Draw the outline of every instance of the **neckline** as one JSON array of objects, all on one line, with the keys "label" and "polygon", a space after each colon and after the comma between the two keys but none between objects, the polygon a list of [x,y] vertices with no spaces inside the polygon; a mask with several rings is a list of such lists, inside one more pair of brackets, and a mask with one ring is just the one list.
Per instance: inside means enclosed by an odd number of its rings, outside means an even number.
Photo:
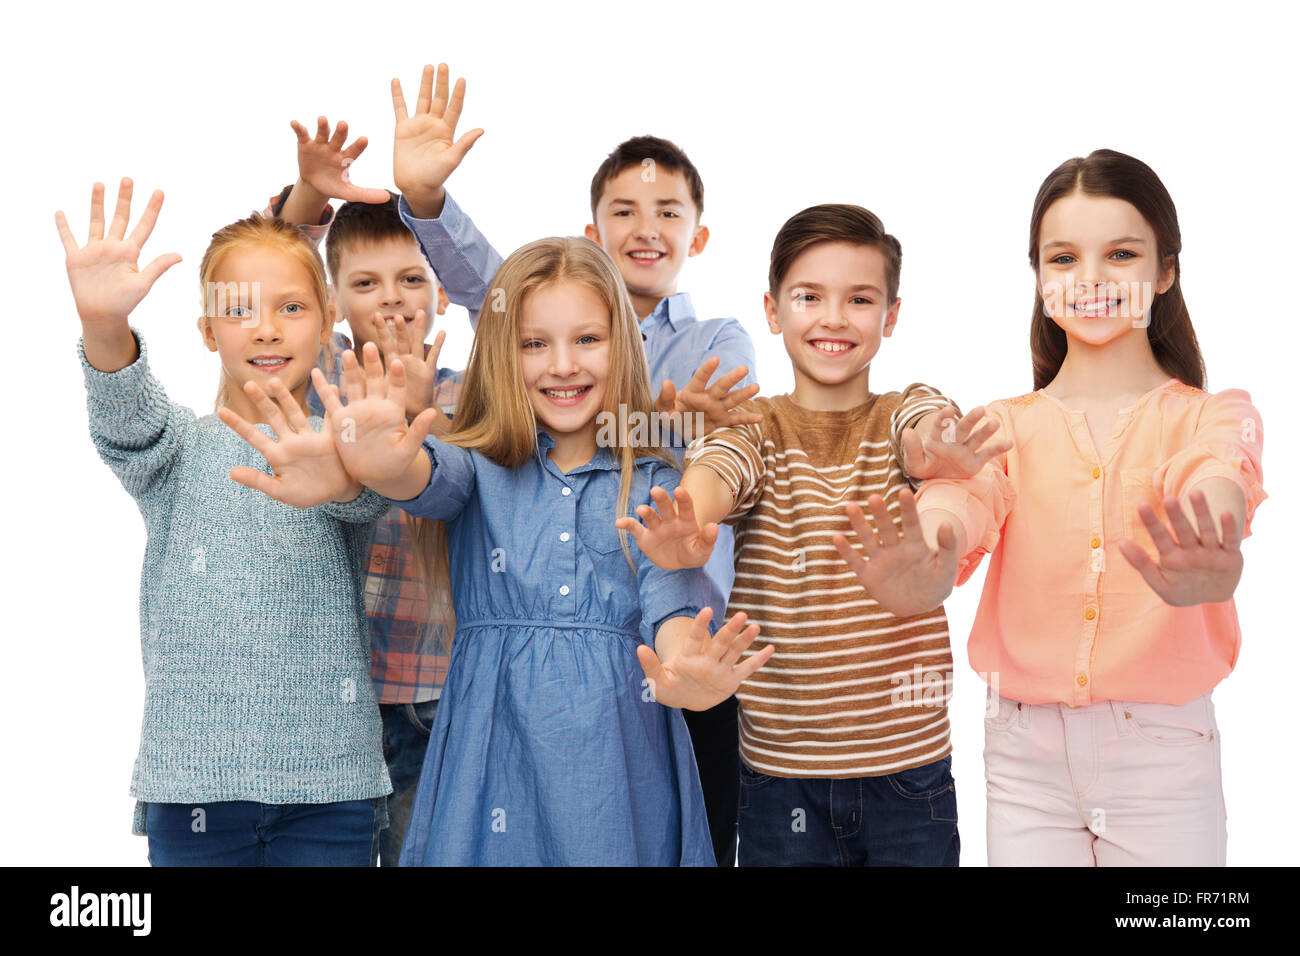
[{"label": "neckline", "polygon": [[854,421],[868,413],[879,396],[872,392],[866,402],[848,409],[838,410],[813,409],[795,402],[790,393],[774,396],[773,401],[780,404],[790,417],[811,424],[842,424]]},{"label": "neckline", "polygon": [[[1171,377],[1148,391],[1131,404],[1117,409],[1117,417],[1133,411],[1155,394],[1167,388],[1172,384],[1181,383],[1176,377]],[[1053,402],[1068,414],[1081,416],[1085,414],[1081,409],[1071,408],[1060,399],[1047,392],[1045,387],[1036,390],[1036,394],[1040,394]]]},{"label": "neckline", "polygon": [[1119,446],[1119,440],[1137,410],[1154,396],[1180,380],[1173,376],[1142,395],[1133,403],[1117,410],[1111,430],[1102,447],[1098,448],[1088,424],[1084,410],[1071,408],[1058,398],[1049,394],[1043,389],[1036,390],[1035,394],[1042,394],[1064,413],[1070,425],[1077,448],[1087,456],[1090,450],[1092,460],[1099,465],[1106,465],[1115,454]]}]

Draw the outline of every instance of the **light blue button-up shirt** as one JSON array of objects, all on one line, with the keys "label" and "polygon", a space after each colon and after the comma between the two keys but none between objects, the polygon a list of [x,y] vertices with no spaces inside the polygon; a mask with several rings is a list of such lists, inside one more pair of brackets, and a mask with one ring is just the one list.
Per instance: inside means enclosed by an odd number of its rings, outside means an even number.
[{"label": "light blue button-up shirt", "polygon": [[[687,292],[663,298],[641,324],[652,389],[655,395],[665,378],[682,388],[706,359],[715,356],[721,358],[716,377],[744,364],[751,372],[740,385],[752,384],[756,360],[752,341],[742,325],[734,318],[698,319]],[[400,214],[415,236],[451,301],[468,309],[475,327],[492,278],[504,260],[447,192],[440,218],[427,220],[415,218],[403,196],[399,201]],[[705,570],[710,583],[709,605],[713,608],[715,625],[722,623],[734,576],[733,552],[734,536],[731,527],[720,526],[718,539]],[[679,445],[670,449],[680,465],[686,448]]]}]

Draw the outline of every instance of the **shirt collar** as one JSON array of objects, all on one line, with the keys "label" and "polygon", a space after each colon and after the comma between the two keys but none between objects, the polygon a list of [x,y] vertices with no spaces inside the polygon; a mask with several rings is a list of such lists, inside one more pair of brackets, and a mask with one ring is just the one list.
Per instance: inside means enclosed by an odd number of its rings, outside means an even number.
[{"label": "shirt collar", "polygon": [[[590,461],[567,473],[566,477],[589,471],[598,470],[611,471],[619,469],[619,463],[611,449],[602,446],[597,448],[596,453]],[[550,464],[547,452],[556,445],[553,438],[540,425],[536,430],[539,455],[544,462]],[[661,460],[657,456],[649,455],[637,455],[636,463]]]},{"label": "shirt collar", "polygon": [[656,325],[666,321],[674,332],[680,331],[682,325],[695,319],[695,315],[689,294],[681,292],[661,299],[654,310],[646,318],[645,323],[649,323],[653,320]]}]

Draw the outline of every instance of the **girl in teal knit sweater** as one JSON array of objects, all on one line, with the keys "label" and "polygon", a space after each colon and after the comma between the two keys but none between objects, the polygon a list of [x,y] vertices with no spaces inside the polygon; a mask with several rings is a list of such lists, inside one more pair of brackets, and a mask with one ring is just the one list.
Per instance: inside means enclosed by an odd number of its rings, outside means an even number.
[{"label": "girl in teal knit sweater", "polygon": [[[371,844],[386,821],[382,797],[391,790],[382,752],[379,714],[370,678],[368,634],[358,582],[370,523],[389,505],[351,480],[339,462],[329,426],[302,411],[308,377],[331,330],[324,271],[315,249],[291,226],[254,216],[216,232],[200,267],[206,309],[198,324],[208,349],[219,353],[224,372],[218,414],[201,417],[171,401],[149,371],[145,343],[127,322],[131,312],[179,255],[166,253],[139,270],[136,263],[163,201],[157,191],[129,236],[131,181],[123,178],[114,217],[105,236],[103,185],[93,188],[89,239],[79,247],[61,211],[56,216],[83,335],[79,346],[87,387],[92,440],[141,510],[149,533],[142,576],[141,630],[146,696],[140,748],[130,789],[137,802],[137,832],[146,832],[153,865],[369,865]],[[287,505],[250,490],[283,487],[328,503],[299,509],[290,491]]]}]

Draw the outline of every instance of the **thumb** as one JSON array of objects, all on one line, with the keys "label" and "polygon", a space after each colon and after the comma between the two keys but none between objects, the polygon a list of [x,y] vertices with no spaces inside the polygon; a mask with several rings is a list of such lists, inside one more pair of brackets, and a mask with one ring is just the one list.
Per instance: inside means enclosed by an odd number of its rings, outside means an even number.
[{"label": "thumb", "polygon": [[922,441],[915,428],[905,428],[902,434],[902,444],[905,456],[911,467],[910,472],[915,475],[917,470],[924,464],[926,458]]},{"label": "thumb", "polygon": [[422,411],[412,421],[403,440],[403,446],[409,452],[414,453],[424,441],[437,417],[439,409],[430,408]]},{"label": "thumb", "polygon": [[480,128],[465,133],[453,146],[450,151],[456,163],[459,164],[478,139],[483,135],[484,131]]},{"label": "thumb", "polygon": [[663,667],[656,653],[647,644],[638,645],[637,652],[638,661],[651,685],[652,694],[654,685],[663,675]]},{"label": "thumb", "polygon": [[661,391],[655,402],[655,410],[661,413],[671,412],[675,408],[676,394],[676,389],[674,383],[670,380],[665,379],[662,385]]},{"label": "thumb", "polygon": [[150,288],[165,271],[182,260],[181,255],[174,253],[160,255],[148,264],[140,274]]}]

